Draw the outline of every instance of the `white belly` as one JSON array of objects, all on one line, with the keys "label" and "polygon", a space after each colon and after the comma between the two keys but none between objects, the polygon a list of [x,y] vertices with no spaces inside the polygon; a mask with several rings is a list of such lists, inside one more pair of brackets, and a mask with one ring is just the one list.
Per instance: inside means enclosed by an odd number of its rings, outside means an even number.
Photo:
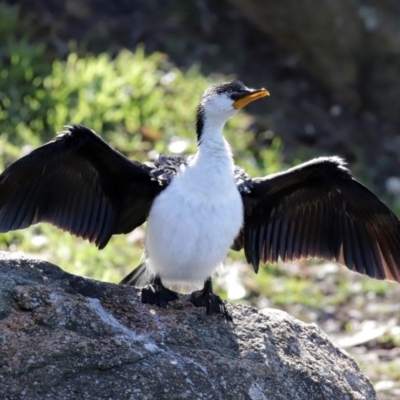
[{"label": "white belly", "polygon": [[147,265],[148,271],[152,274],[159,274],[163,282],[176,283],[193,283],[202,282],[208,277],[220,266],[239,231],[243,222],[243,206],[241,196],[233,180],[219,186],[197,187],[194,180],[189,188],[180,178],[172,182],[169,187],[156,198],[151,209],[148,220],[146,240]]}]

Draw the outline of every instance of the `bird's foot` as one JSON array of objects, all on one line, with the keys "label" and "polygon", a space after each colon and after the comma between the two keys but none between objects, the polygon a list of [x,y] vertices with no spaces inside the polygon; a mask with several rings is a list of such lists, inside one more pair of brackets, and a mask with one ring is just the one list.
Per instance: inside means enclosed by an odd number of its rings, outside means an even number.
[{"label": "bird's foot", "polygon": [[179,299],[178,293],[175,292],[165,287],[162,283],[160,277],[155,277],[150,284],[143,287],[141,295],[142,302],[154,305],[161,307],[165,307],[168,303],[168,302],[173,301]]},{"label": "bird's foot", "polygon": [[221,298],[213,293],[212,287],[211,278],[208,278],[205,282],[204,288],[200,290],[192,292],[190,301],[197,307],[205,307],[208,315],[213,314],[219,314],[223,316],[227,321],[232,321],[232,318],[225,305]]}]

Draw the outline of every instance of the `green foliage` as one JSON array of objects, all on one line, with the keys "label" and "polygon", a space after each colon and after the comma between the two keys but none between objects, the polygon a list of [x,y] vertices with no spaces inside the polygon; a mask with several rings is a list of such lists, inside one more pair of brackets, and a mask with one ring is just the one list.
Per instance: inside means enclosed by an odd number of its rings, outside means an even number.
[{"label": "green foliage", "polygon": [[51,65],[46,61],[44,45],[39,44],[31,45],[27,36],[16,35],[18,26],[17,10],[1,4],[0,11],[0,129],[1,140],[5,137],[9,142],[19,146],[26,143],[40,144],[40,140],[34,140],[38,136],[31,133],[43,131],[43,121],[45,120],[49,103],[43,85],[43,78],[51,73]]}]

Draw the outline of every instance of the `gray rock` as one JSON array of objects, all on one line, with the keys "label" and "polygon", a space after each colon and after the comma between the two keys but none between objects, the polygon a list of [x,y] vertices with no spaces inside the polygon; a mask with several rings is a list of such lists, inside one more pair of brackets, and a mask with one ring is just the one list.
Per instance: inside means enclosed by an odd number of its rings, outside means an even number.
[{"label": "gray rock", "polygon": [[2,399],[185,399],[336,399],[377,399],[376,394],[371,384],[351,358],[330,342],[326,335],[316,326],[303,323],[280,311],[268,310],[261,312],[253,308],[228,304],[234,320],[231,324],[218,316],[206,316],[204,310],[192,306],[185,297],[163,309],[141,303],[138,289],[96,281],[66,273],[56,266],[46,262],[22,258],[5,253],[0,253],[0,391]]}]

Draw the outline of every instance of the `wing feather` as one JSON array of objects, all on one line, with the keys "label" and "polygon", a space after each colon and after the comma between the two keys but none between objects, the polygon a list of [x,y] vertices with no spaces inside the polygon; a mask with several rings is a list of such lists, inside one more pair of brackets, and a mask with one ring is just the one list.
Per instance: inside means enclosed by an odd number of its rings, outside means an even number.
[{"label": "wing feather", "polygon": [[298,225],[295,220],[293,220],[288,217],[287,217],[289,222],[289,226],[287,238],[287,244],[286,248],[287,260],[292,260],[294,257],[294,244],[296,228]]},{"label": "wing feather", "polygon": [[235,241],[235,250],[243,243],[247,261],[257,270],[259,262],[275,262],[280,258],[285,261],[311,257],[333,259],[345,265],[350,269],[378,279],[388,279],[400,281],[400,221],[376,196],[354,178],[341,160],[335,157],[321,157],[284,172],[262,178],[254,178],[248,185],[249,191],[241,193],[245,210],[244,225],[239,236]]},{"label": "wing feather", "polygon": [[91,130],[79,125],[73,125],[52,141],[42,146],[9,166],[0,176],[0,233],[24,228],[39,222],[48,222],[62,229],[95,243],[99,248],[103,248],[113,234],[126,233],[145,222],[153,200],[165,188],[151,177],[152,168],[138,162],[129,160],[112,148]]}]

